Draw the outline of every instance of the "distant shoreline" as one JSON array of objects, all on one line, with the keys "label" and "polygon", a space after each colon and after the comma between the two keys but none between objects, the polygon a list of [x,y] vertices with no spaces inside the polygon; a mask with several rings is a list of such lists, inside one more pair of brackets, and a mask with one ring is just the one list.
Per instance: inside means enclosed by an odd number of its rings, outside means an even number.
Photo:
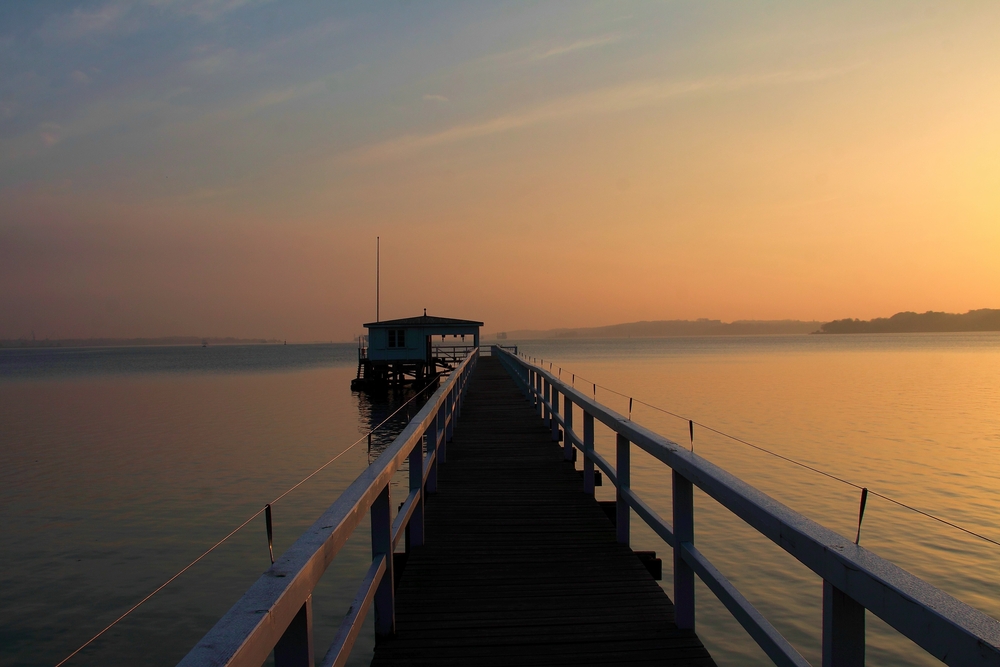
[{"label": "distant shoreline", "polygon": [[45,339],[39,340],[17,339],[6,339],[0,340],[0,348],[53,348],[64,347],[68,348],[87,347],[131,347],[154,346],[189,346],[206,344],[210,346],[227,345],[279,345],[285,342],[278,339],[249,339],[229,337],[221,338],[210,338],[179,336],[173,337],[145,338],[96,338],[74,339]]},{"label": "distant shoreline", "polygon": [[718,320],[701,319],[691,320],[642,321],[598,327],[552,329],[548,330],[518,330],[505,332],[506,340],[583,339],[634,338],[655,338],[697,336],[726,336],[810,334],[823,324],[819,321],[781,320],[740,320],[728,323]]},{"label": "distant shoreline", "polygon": [[[527,329],[493,333],[483,338],[484,342],[530,340],[649,338],[662,338],[696,336],[730,336],[834,334],[923,333],[955,333],[1000,332],[1000,309],[983,308],[960,314],[931,311],[923,313],[901,312],[887,318],[875,318],[871,320],[842,319],[829,322],[792,320],[738,320],[731,322],[710,319],[641,321],[596,327],[560,328],[543,330]],[[0,339],[0,348],[50,348],[227,345],[281,345],[287,341],[278,339],[220,337],[172,336],[169,337],[137,338]]]}]

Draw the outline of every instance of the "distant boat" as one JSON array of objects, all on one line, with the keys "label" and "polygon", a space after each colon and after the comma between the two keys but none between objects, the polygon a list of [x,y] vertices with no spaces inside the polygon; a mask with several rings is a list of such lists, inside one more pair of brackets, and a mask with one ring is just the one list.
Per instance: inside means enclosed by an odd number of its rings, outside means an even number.
[{"label": "distant boat", "polygon": [[207,347],[207,339],[203,339],[202,342],[202,346],[203,348]]}]

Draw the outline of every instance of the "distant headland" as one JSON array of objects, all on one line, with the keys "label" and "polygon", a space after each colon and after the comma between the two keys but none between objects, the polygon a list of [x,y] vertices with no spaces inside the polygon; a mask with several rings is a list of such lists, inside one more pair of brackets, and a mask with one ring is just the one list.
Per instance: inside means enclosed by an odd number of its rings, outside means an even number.
[{"label": "distant headland", "polygon": [[818,321],[778,320],[740,320],[726,323],[720,320],[700,319],[696,320],[678,320],[642,321],[597,327],[579,328],[565,328],[546,330],[518,330],[506,332],[506,338],[523,340],[532,339],[597,338],[645,338],[716,335],[746,335],[807,334],[815,331],[822,323]]},{"label": "distant headland", "polygon": [[855,319],[842,319],[823,324],[815,333],[820,334],[891,333],[924,333],[1000,331],[1000,309],[978,309],[962,314],[929,311],[924,313],[900,312],[888,318],[877,318],[867,321]]},{"label": "distant headland", "polygon": [[929,311],[925,313],[901,312],[890,317],[869,320],[845,319],[830,322],[791,320],[739,320],[731,322],[710,319],[643,321],[596,327],[539,330],[531,329],[509,331],[497,335],[501,339],[524,340],[587,338],[648,338],[694,336],[730,336],[797,334],[909,333],[931,333],[1000,331],[1000,309],[979,309],[960,314]]},{"label": "distant headland", "polygon": [[279,344],[284,341],[273,339],[249,339],[229,337],[221,338],[208,338],[184,336],[174,336],[170,337],[146,338],[92,338],[70,339],[0,339],[0,348],[23,347],[120,347],[143,346],[197,345],[241,345],[264,344]]}]

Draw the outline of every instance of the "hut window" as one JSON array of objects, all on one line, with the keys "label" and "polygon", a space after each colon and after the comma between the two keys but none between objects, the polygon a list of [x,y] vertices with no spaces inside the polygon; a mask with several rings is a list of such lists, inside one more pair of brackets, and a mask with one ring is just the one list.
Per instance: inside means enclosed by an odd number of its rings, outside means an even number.
[{"label": "hut window", "polygon": [[390,329],[387,330],[388,336],[388,347],[393,348],[399,347],[400,348],[405,347],[405,330],[398,330]]}]

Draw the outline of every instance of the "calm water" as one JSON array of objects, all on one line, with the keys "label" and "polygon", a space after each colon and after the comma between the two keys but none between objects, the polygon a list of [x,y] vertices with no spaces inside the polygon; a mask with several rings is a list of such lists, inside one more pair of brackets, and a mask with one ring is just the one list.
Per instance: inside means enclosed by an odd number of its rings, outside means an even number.
[{"label": "calm water", "polygon": [[[354,345],[0,350],[0,519],[5,530],[0,551],[7,566],[0,575],[0,665],[52,665],[279,494],[346,448],[392,411],[391,400],[374,403],[348,390],[357,365]],[[70,665],[175,664],[270,564],[262,516],[75,659]],[[366,441],[274,506],[275,552],[279,555],[339,494],[370,461]],[[315,596],[317,645],[329,645],[370,559],[370,541],[364,526],[342,553]],[[367,663],[372,633],[365,632],[357,647],[356,665]],[[403,425],[398,420],[385,435],[374,437],[375,449],[381,449]]]},{"label": "calm water", "polygon": [[[80,350],[0,350],[0,516],[5,530],[0,552],[8,565],[0,575],[0,665],[52,665],[271,499],[353,443],[391,407],[349,392],[357,358],[353,345],[278,346]],[[583,377],[701,421],[994,536],[1000,531],[1000,334],[894,336],[707,338],[641,340],[524,342],[520,348]],[[262,518],[258,519],[69,664],[174,664],[269,564]],[[803,567],[702,495],[697,501],[696,538],[701,548],[804,654],[818,665],[822,583]],[[870,497],[861,543],[987,613],[1000,617],[1000,549]],[[857,526],[857,491],[709,433],[696,430],[695,450],[827,527],[852,537]],[[364,442],[275,506],[276,553],[286,548],[369,462]],[[370,557],[367,531],[362,528],[330,569],[315,597],[317,646],[328,646]],[[721,665],[770,664],[704,587],[698,595],[699,632]],[[938,664],[869,615],[869,665]],[[669,517],[669,476],[662,466],[634,452],[633,485],[654,507]],[[687,423],[637,405],[632,417],[679,442],[687,442]],[[665,553],[664,544],[637,526],[633,546]],[[625,413],[628,400],[598,388],[597,398]],[[364,664],[370,654],[371,632],[363,632],[354,664]],[[599,446],[611,452],[612,439],[598,427]],[[599,496],[612,498],[611,487],[600,487]]]}]

